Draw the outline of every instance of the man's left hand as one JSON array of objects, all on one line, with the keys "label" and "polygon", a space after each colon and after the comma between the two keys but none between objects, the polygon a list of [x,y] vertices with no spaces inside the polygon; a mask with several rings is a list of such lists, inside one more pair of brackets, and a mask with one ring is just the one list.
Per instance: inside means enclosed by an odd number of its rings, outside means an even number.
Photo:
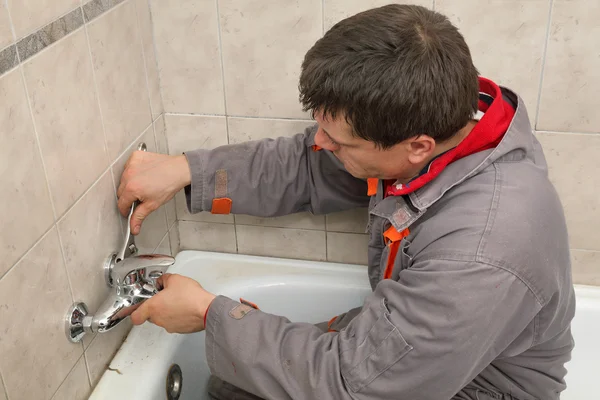
[{"label": "man's left hand", "polygon": [[163,328],[170,333],[191,333],[205,330],[204,318],[210,304],[216,296],[208,292],[195,280],[177,274],[165,274],[157,280],[157,285],[163,288],[159,293],[144,302],[131,316],[132,321],[134,325],[141,325],[147,320]]}]

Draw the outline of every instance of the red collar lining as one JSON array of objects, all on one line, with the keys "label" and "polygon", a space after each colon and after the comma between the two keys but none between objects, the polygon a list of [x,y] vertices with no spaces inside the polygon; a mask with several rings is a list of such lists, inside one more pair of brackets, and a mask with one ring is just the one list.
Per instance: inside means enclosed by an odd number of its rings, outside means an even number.
[{"label": "red collar lining", "polygon": [[515,110],[507,101],[503,99],[500,87],[492,81],[486,78],[480,77],[479,79],[480,91],[489,95],[494,98],[493,102],[489,105],[482,101],[479,101],[479,109],[485,113],[484,115],[469,134],[458,146],[442,155],[432,162],[428,172],[411,181],[408,187],[403,185],[401,189],[396,189],[395,185],[389,185],[385,194],[395,196],[408,194],[422,187],[437,177],[447,165],[459,159],[469,155],[495,147],[499,144],[501,140],[508,128],[515,114]]}]

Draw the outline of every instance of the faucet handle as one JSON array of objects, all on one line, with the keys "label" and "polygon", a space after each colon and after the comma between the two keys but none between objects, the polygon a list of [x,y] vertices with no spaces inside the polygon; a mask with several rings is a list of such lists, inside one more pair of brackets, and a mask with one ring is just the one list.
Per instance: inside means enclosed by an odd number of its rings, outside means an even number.
[{"label": "faucet handle", "polygon": [[131,257],[118,261],[115,253],[105,262],[104,268],[105,272],[105,276],[108,286],[113,287],[116,285],[125,285],[137,282],[144,281],[154,284],[159,277],[166,272],[169,267],[176,262],[174,258],[170,256],[157,254],[141,255]]}]

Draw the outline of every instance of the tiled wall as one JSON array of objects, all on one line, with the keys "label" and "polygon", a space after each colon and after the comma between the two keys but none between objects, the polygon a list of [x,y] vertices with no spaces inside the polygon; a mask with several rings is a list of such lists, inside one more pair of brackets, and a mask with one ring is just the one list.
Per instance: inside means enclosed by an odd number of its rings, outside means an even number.
[{"label": "tiled wall", "polygon": [[[390,3],[381,0],[151,0],[158,62],[170,150],[172,154],[199,147],[207,148],[245,140],[295,134],[311,122],[298,103],[297,83],[302,59],[305,53],[322,34],[340,19],[365,9]],[[598,164],[600,160],[600,114],[596,111],[600,90],[600,24],[600,2],[587,0],[421,0],[411,2],[433,8],[448,15],[464,34],[472,50],[475,62],[482,74],[518,91],[524,98],[532,121],[549,159],[551,177],[561,195],[568,219],[576,282],[600,285],[600,242],[594,228],[600,224]],[[323,217],[306,214],[269,219],[240,216],[189,215],[181,195],[176,199],[182,249],[197,249],[356,263],[366,263],[365,210],[356,210]]]},{"label": "tiled wall", "polygon": [[[74,300],[85,301],[93,313],[108,294],[102,270],[103,259],[121,246],[125,223],[117,212],[115,188],[128,155],[141,140],[152,150],[167,151],[162,101],[160,95],[149,7],[147,0],[94,0],[90,2],[77,0],[0,0],[0,188],[0,393],[1,400],[86,399],[131,325],[123,324],[110,334],[87,337],[82,344],[70,344],[64,335],[63,317]],[[153,215],[144,225],[138,242],[141,252],[171,253],[170,235],[177,235],[175,224],[174,202]]]}]

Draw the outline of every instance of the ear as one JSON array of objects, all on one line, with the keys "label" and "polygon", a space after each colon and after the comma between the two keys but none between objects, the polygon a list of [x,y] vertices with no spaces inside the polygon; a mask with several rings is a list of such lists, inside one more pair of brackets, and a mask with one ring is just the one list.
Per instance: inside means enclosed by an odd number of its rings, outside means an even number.
[{"label": "ear", "polygon": [[419,135],[408,140],[408,151],[409,161],[413,164],[419,164],[430,158],[434,152],[436,147],[436,143],[434,139],[429,136],[425,135]]}]

